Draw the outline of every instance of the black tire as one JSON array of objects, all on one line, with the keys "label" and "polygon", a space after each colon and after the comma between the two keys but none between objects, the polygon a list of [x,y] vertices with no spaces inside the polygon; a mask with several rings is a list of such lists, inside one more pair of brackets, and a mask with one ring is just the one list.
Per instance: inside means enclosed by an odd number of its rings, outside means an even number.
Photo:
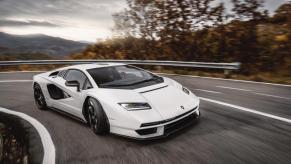
[{"label": "black tire", "polygon": [[109,132],[109,122],[107,117],[101,105],[97,100],[93,98],[89,98],[86,103],[86,108],[88,117],[88,123],[91,128],[95,134],[101,135],[106,134]]},{"label": "black tire", "polygon": [[42,110],[46,110],[48,109],[46,101],[41,88],[39,84],[37,83],[35,83],[33,88],[34,90],[34,97],[36,105],[38,108],[38,109]]}]

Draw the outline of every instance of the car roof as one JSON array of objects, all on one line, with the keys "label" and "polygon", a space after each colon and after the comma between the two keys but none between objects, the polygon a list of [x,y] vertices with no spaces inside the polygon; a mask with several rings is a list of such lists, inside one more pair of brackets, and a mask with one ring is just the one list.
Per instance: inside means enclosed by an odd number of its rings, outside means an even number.
[{"label": "car roof", "polygon": [[127,64],[119,63],[107,63],[103,62],[105,63],[100,63],[84,64],[74,65],[66,67],[61,68],[58,70],[73,69],[77,69],[85,71],[88,69],[99,68],[105,67],[118,66],[125,65]]}]

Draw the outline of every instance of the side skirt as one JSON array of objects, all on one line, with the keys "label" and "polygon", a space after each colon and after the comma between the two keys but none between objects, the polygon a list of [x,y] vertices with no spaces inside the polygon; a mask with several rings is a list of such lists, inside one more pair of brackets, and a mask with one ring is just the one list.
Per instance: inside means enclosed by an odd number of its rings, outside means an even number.
[{"label": "side skirt", "polygon": [[56,112],[69,117],[79,121],[85,124],[87,124],[87,121],[85,121],[82,119],[78,117],[67,112],[66,112],[54,107],[48,107],[51,109]]}]

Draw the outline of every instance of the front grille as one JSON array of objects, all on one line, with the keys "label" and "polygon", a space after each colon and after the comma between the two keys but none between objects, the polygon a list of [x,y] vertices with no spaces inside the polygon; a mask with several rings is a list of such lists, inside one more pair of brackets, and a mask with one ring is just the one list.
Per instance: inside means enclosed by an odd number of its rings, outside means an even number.
[{"label": "front grille", "polygon": [[165,125],[164,130],[164,135],[168,135],[177,131],[189,125],[194,122],[197,117],[197,114],[195,113],[192,114],[182,119],[175,122],[171,123],[167,125]]},{"label": "front grille", "polygon": [[192,112],[198,108],[198,106],[193,109],[178,116],[165,120],[155,122],[145,123],[141,124],[141,127],[144,127],[157,125],[169,122],[182,117]]}]

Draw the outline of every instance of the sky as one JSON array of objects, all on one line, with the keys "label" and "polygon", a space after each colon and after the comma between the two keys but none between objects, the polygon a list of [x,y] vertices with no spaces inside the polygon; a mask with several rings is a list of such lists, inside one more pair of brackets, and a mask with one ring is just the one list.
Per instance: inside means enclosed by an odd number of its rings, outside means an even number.
[{"label": "sky", "polygon": [[[27,34],[43,34],[72,40],[94,42],[97,40],[109,38],[112,36],[111,29],[113,27],[112,14],[126,8],[126,0],[0,0],[0,31],[12,34],[26,35]],[[265,6],[271,13],[283,3],[289,0],[266,0]],[[230,8],[229,0],[217,0],[224,2],[227,8]]]}]

